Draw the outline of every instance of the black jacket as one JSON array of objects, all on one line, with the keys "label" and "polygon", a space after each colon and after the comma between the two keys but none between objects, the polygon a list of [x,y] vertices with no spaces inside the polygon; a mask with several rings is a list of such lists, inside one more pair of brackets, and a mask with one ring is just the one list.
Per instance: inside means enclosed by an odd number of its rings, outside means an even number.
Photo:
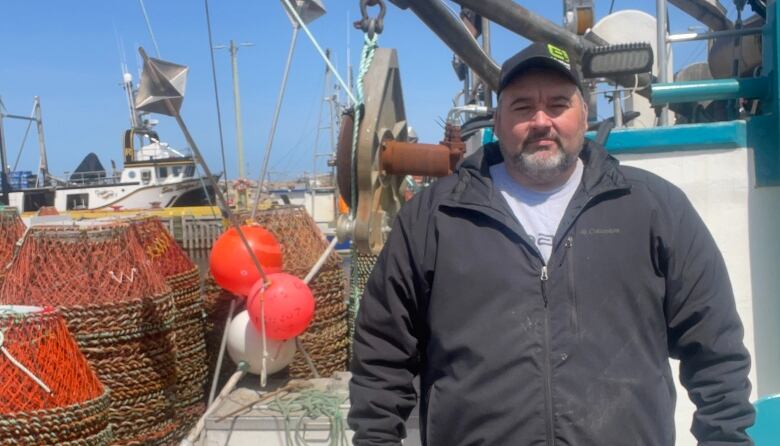
[{"label": "black jacket", "polygon": [[619,445],[674,445],[675,391],[668,357],[681,359],[681,379],[697,408],[691,428],[701,445],[751,445],[745,431],[754,421],[748,377],[750,362],[725,265],[711,235],[683,193],[671,183],[643,170],[621,166],[600,147],[588,142],[580,155],[585,165],[582,183],[569,204],[554,240],[552,255],[547,266],[489,177],[489,166],[502,160],[497,145],[488,145],[465,161],[457,174],[439,181],[404,206],[371,275],[361,302],[354,342],[349,423],[355,431],[354,445],[397,445],[405,434],[403,422],[418,401],[411,379],[419,373],[422,443],[430,446]]}]

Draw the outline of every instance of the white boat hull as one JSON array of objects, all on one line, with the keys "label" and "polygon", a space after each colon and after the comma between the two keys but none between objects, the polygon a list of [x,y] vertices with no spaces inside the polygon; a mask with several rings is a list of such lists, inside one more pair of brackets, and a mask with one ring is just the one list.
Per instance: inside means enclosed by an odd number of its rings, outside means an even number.
[{"label": "white boat hull", "polygon": [[[195,178],[187,180],[168,184],[141,185],[137,184],[124,184],[93,186],[80,188],[55,189],[54,206],[59,212],[65,212],[73,210],[120,209],[142,209],[166,207],[172,206],[184,194],[203,187],[201,179]],[[24,197],[29,191],[17,191],[9,194],[9,205],[15,207],[21,212],[30,210],[24,208]]]}]

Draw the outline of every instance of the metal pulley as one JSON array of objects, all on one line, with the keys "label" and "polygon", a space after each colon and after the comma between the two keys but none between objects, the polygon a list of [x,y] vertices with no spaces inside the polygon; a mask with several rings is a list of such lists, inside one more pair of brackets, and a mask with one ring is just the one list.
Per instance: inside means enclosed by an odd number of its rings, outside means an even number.
[{"label": "metal pulley", "polygon": [[365,102],[358,130],[353,180],[357,194],[354,212],[354,241],[358,250],[363,252],[377,254],[383,246],[393,220],[403,203],[403,197],[400,190],[404,178],[399,175],[389,175],[381,169],[381,144],[388,140],[406,141],[407,137],[407,125],[396,50],[380,48],[375,52],[372,64],[365,76],[363,85]]},{"label": "metal pulley", "polygon": [[[448,146],[410,143],[402,93],[397,54],[395,49],[379,48],[375,53],[372,63],[363,79],[364,102],[362,109],[354,158],[352,154],[353,128],[353,115],[348,114],[343,117],[337,152],[337,179],[342,198],[353,206],[351,222],[342,222],[342,227],[353,232],[353,240],[359,252],[377,254],[383,246],[395,217],[405,200],[401,190],[407,175],[436,177],[450,174],[450,150]],[[357,195],[352,197],[353,190]]]}]

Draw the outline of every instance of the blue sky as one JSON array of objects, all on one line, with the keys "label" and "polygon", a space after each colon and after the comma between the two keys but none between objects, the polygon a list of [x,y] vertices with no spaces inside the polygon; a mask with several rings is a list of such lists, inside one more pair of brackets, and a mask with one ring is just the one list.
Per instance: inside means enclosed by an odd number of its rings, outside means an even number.
[{"label": "blue sky", "polygon": [[[121,162],[121,135],[128,126],[128,112],[121,84],[120,60],[124,56],[134,77],[138,79],[138,45],[154,56],[154,49],[138,0],[85,0],[73,3],[50,0],[8,1],[0,1],[0,94],[9,113],[29,115],[34,95],[41,97],[46,141],[50,168],[56,175],[73,169],[88,152],[95,152],[108,169],[111,159]],[[256,45],[240,49],[238,59],[247,172],[252,177],[257,177],[265,148],[292,29],[279,1],[213,0],[209,1],[214,44],[225,44],[231,39]],[[191,67],[182,115],[214,172],[222,171],[204,4],[202,0],[144,0],[163,59]],[[437,121],[446,115],[453,96],[461,87],[451,68],[451,51],[411,13],[389,4],[380,46],[397,48],[407,115],[423,142],[439,142],[442,133]],[[324,66],[309,40],[300,32],[270,164],[272,179],[312,170],[312,152],[323,85]],[[331,48],[341,76],[345,76],[348,44],[354,65],[358,64],[363,33],[350,27],[359,15],[358,0],[322,0],[329,12],[309,26],[322,46]],[[235,178],[237,170],[230,60],[227,50],[216,51],[217,77],[224,130],[228,177]],[[500,62],[527,44],[526,40],[493,24],[493,57]],[[8,161],[13,163],[22,141],[27,122],[5,120]],[[676,68],[706,57],[704,42],[674,46]],[[562,20],[562,1],[524,1],[522,5],[559,24]],[[171,117],[158,116],[160,136],[174,147],[186,147],[183,137]],[[34,130],[28,137],[18,170],[34,170],[37,165],[37,142]],[[671,31],[679,33],[699,24],[670,5]],[[655,0],[615,0],[614,10],[633,8],[655,14]],[[606,16],[610,7],[610,1],[596,0],[597,19]],[[324,134],[319,143],[319,151],[328,151]],[[724,0],[731,17],[735,17],[733,4]]]}]

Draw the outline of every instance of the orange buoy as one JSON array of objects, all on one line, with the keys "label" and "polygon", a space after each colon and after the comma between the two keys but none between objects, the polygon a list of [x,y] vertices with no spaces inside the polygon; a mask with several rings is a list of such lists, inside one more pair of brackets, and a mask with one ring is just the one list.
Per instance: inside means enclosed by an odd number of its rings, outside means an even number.
[{"label": "orange buoy", "polygon": [[[251,288],[261,277],[250,255],[235,228],[230,228],[217,239],[213,246],[209,260],[211,272],[214,278],[220,286],[237,295],[247,296]],[[267,274],[282,272],[282,257],[281,246],[275,237],[268,231],[257,225],[243,225],[240,229],[246,238],[251,249]]]}]

